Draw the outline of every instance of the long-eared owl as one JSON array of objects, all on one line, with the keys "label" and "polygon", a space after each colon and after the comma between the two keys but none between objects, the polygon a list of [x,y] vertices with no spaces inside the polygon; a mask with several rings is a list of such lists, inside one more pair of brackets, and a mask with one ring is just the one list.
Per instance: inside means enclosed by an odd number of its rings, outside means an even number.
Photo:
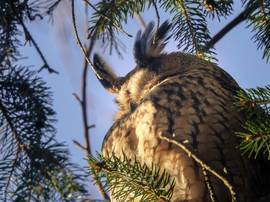
[{"label": "long-eared owl", "polygon": [[[116,156],[122,157],[123,153],[130,158],[136,157],[142,163],[146,163],[150,168],[153,163],[170,174],[171,179],[175,179],[176,183],[171,201],[207,202],[211,201],[209,192],[206,185],[201,165],[199,164],[183,150],[179,146],[161,139],[159,133],[166,133],[183,140],[210,163],[220,170],[226,169],[229,173],[236,188],[240,202],[252,201],[255,196],[259,194],[260,189],[258,177],[256,174],[257,166],[251,159],[241,155],[241,151],[237,148],[239,141],[234,132],[243,130],[243,122],[240,112],[231,107],[235,101],[234,95],[240,88],[234,79],[225,71],[216,65],[192,55],[180,52],[165,53],[163,50],[170,37],[169,32],[172,25],[166,20],[156,32],[155,44],[153,42],[155,30],[153,22],[148,25],[144,32],[139,31],[136,37],[133,51],[136,67],[124,77],[117,77],[99,55],[94,54],[94,66],[101,77],[100,81],[107,91],[116,95],[116,103],[119,108],[115,121],[105,136],[102,147],[103,154],[114,152]],[[222,181],[210,173],[210,179],[217,198],[221,202],[231,201],[231,194]]]}]

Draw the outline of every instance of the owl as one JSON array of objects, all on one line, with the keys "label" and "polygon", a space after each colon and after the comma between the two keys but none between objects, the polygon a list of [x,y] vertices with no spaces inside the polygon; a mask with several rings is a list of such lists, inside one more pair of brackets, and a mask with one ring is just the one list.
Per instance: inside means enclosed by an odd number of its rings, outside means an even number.
[{"label": "owl", "polygon": [[[221,171],[225,170],[237,190],[239,201],[243,202],[251,201],[260,194],[261,186],[258,174],[260,167],[252,160],[241,154],[242,153],[237,147],[240,142],[234,132],[243,130],[242,126],[244,122],[240,113],[232,105],[237,100],[233,97],[240,88],[236,81],[223,69],[212,63],[186,53],[179,52],[165,53],[164,48],[170,37],[171,24],[165,20],[156,33],[153,21],[147,27],[144,32],[139,31],[136,36],[133,51],[136,67],[124,77],[118,77],[97,53],[93,55],[94,66],[102,78],[100,82],[108,92],[116,95],[116,101],[119,111],[116,115],[114,123],[108,131],[104,139],[102,147],[103,155],[114,153],[117,157],[122,158],[124,153],[128,158],[135,158],[150,167],[154,164],[165,170],[176,183],[171,201],[176,202],[184,201],[191,202],[207,202],[211,200],[204,176],[202,166],[177,145],[161,138],[160,134],[166,134],[183,140],[210,164],[214,166]],[[232,201],[230,191],[219,178],[209,172],[209,176],[216,198],[221,202]],[[155,42],[153,42],[155,32]]]}]

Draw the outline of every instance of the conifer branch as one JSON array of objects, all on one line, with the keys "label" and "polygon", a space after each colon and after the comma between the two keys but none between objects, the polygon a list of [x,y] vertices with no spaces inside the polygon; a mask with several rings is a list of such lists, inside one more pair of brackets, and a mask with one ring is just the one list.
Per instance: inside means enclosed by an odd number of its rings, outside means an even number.
[{"label": "conifer branch", "polygon": [[[0,85],[3,89],[0,102],[0,110],[2,114],[0,121],[3,133],[0,142],[3,146],[1,149],[3,156],[3,161],[1,164],[1,175],[0,186],[6,188],[5,197],[10,197],[12,201],[16,199],[28,201],[39,196],[36,195],[42,196],[44,200],[48,199],[45,186],[50,190],[50,194],[56,195],[59,194],[59,198],[64,199],[63,187],[67,190],[74,193],[67,198],[71,199],[78,196],[78,192],[85,193],[84,185],[79,185],[77,180],[83,180],[79,175],[75,175],[69,167],[78,168],[69,163],[66,150],[57,148],[64,146],[54,140],[55,129],[51,124],[54,120],[50,118],[54,115],[54,111],[49,107],[51,99],[50,94],[42,81],[37,77],[30,79],[36,73],[29,71],[24,67],[15,68],[11,67],[1,77]],[[43,186],[38,193],[34,191],[40,186]],[[10,187],[11,179],[14,186]],[[61,175],[61,180],[56,178]],[[71,172],[75,176],[71,178]]]},{"label": "conifer branch", "polygon": [[21,150],[22,149],[27,156],[31,157],[31,155],[29,151],[25,145],[24,145],[22,140],[21,139],[9,115],[8,116],[8,112],[7,110],[2,103],[0,99],[0,107],[3,117],[5,117],[5,119],[6,119],[9,126],[17,142],[18,146],[18,148],[19,146]]},{"label": "conifer branch", "polygon": [[[259,0],[255,1],[249,1],[246,6],[248,10],[249,14],[247,15],[247,19],[250,23],[246,26],[249,27],[253,26],[252,27],[252,32],[256,32],[255,33],[252,38],[253,40],[254,38],[256,43],[257,41],[257,49],[261,49],[264,48],[263,55],[263,60],[266,56],[266,63],[267,63],[270,57],[270,11],[269,6],[270,8],[270,2],[268,1],[264,1]],[[247,1],[248,0],[244,0],[244,5]]]},{"label": "conifer branch", "polygon": [[[143,167],[137,159],[129,159],[124,155],[121,159],[117,157],[112,153],[110,157],[107,152],[107,157],[101,155],[97,153],[97,158],[92,156],[88,156],[88,161],[90,165],[90,174],[96,173],[96,182],[103,182],[102,180],[106,177],[105,183],[107,188],[105,191],[109,189],[112,195],[120,200],[125,200],[132,201],[132,199],[138,198],[142,201],[154,201],[157,199],[160,201],[168,202],[171,198],[175,184],[175,180],[170,181],[170,176],[164,171],[160,174],[160,168],[158,168],[154,165],[149,169],[144,162]],[[169,184],[169,188],[167,187]]]},{"label": "conifer branch", "polygon": [[190,24],[189,18],[186,12],[185,6],[182,0],[179,0],[180,2],[181,9],[185,18],[187,24],[189,29],[189,31],[191,35],[194,46],[198,57],[200,58],[202,57],[199,51],[199,48],[194,35],[193,30]]},{"label": "conifer branch", "polygon": [[262,1],[259,1],[260,5],[261,11],[263,18],[262,20],[265,25],[267,25],[266,13],[264,7],[264,6]]},{"label": "conifer branch", "polygon": [[239,100],[244,102],[241,104],[244,106],[248,106],[257,107],[257,106],[262,104],[266,104],[270,103],[270,99],[257,101],[252,100],[254,101],[245,101],[242,99]]},{"label": "conifer branch", "polygon": [[[18,155],[21,149],[21,148],[18,144],[17,149],[13,162],[13,163],[11,167],[11,169],[9,175],[7,179],[6,186],[6,188],[8,188],[10,183],[12,179],[13,174],[15,170],[16,165],[17,163]],[[4,194],[4,200],[6,200],[8,192],[7,193],[7,189]]]},{"label": "conifer branch", "polygon": [[[87,39],[89,39],[93,32],[101,22],[102,18],[104,18],[108,20],[114,25],[118,28],[119,27],[120,31],[122,30],[122,32],[128,36],[128,37],[132,37],[132,36],[128,34],[124,31],[123,30],[113,22],[112,23],[111,19],[104,15],[93,6],[94,7],[90,6],[101,16],[98,21],[95,25],[91,30],[87,37]],[[121,0],[123,1],[119,3],[115,8],[111,10],[109,14],[109,15],[113,15],[111,14],[113,13],[120,7],[129,0]],[[109,9],[110,10],[110,6],[106,6],[108,7],[102,12],[106,13]]]},{"label": "conifer branch", "polygon": [[[112,21],[112,20],[98,11],[88,0],[83,0],[86,2],[97,12],[98,12],[101,17],[106,19],[111,22],[112,22],[112,24],[124,34],[128,37],[132,37],[132,35],[131,35],[126,32],[116,24],[113,22]],[[93,31],[89,31],[91,32],[87,35],[87,39],[89,39],[91,36]],[[93,30],[97,27],[93,27],[92,30]],[[99,23],[95,24],[98,25],[98,24]]]},{"label": "conifer branch", "polygon": [[247,123],[243,126],[248,132],[235,132],[239,137],[243,139],[239,147],[245,153],[249,152],[249,158],[255,152],[254,159],[261,153],[265,154],[267,151],[268,155],[268,159],[270,159],[270,146],[269,148],[270,142],[270,85],[268,85],[264,88],[258,87],[256,89],[252,88],[246,89],[246,91],[241,90],[237,92],[239,93],[235,97],[240,100],[233,105],[239,110],[244,112],[244,117]]},{"label": "conifer branch", "polygon": [[[92,166],[97,167],[98,171],[99,169],[105,171],[107,173],[109,173],[118,179],[120,179],[124,182],[128,180],[131,183],[141,188],[149,194],[153,194],[153,192],[142,183],[139,182],[132,179],[127,178],[129,177],[124,177],[120,174],[111,169],[107,168],[104,164],[100,163],[102,164],[93,163]],[[169,201],[165,199],[158,195],[155,196],[161,201],[163,202],[167,202]]]}]

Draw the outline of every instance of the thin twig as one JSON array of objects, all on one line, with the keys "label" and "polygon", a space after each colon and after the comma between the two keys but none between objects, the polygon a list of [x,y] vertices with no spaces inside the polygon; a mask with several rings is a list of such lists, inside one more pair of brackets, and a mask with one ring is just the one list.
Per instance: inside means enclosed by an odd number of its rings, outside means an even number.
[{"label": "thin twig", "polygon": [[240,99],[240,101],[243,101],[242,105],[244,106],[248,106],[257,107],[259,105],[265,104],[269,104],[270,102],[270,100],[269,99],[261,100],[256,101],[258,100],[246,101],[243,100],[245,99]]},{"label": "thin twig", "polygon": [[10,170],[9,176],[6,183],[6,189],[4,193],[4,198],[6,202],[7,194],[8,194],[7,190],[9,186],[9,184],[12,178],[13,173],[15,169],[15,167],[17,164],[18,155],[21,150],[21,148],[18,144],[17,149],[17,151],[14,158],[11,171]]},{"label": "thin twig", "polygon": [[269,33],[269,29],[267,29],[267,21],[266,17],[267,15],[264,8],[263,3],[263,1],[258,1],[260,2],[260,6],[261,10],[260,8],[263,18],[263,20],[262,21],[266,27],[265,26],[266,30],[268,30],[268,34]]},{"label": "thin twig", "polygon": [[86,150],[82,145],[75,140],[72,140],[75,145],[80,148],[84,151]]},{"label": "thin twig", "polygon": [[103,79],[100,75],[95,69],[93,65],[87,56],[83,48],[78,35],[75,21],[74,3],[74,0],[70,1],[72,2],[72,15],[73,27],[76,38],[77,41],[76,41],[79,46],[81,50],[84,55],[85,59],[93,70],[94,72],[101,81]]},{"label": "thin twig", "polygon": [[84,13],[85,21],[85,28],[87,34],[87,32],[89,27],[88,26],[88,9],[87,2],[84,0],[83,3],[85,10],[84,9],[85,15]]},{"label": "thin twig", "polygon": [[78,96],[76,95],[78,94],[73,93],[73,97],[81,103],[82,102]]},{"label": "thin twig", "polygon": [[88,125],[88,129],[94,128],[96,126],[93,124],[89,126]]},{"label": "thin twig", "polygon": [[49,73],[54,73],[58,74],[60,73],[55,70],[51,68],[50,67],[47,62],[45,58],[39,48],[37,44],[26,27],[23,21],[24,20],[21,20],[21,24],[23,28],[25,35],[25,45],[28,40],[30,40],[34,45],[34,46],[38,53],[44,63],[44,64],[40,69],[38,72],[39,72],[44,68],[48,69]]},{"label": "thin twig", "polygon": [[157,21],[157,25],[156,30],[153,37],[153,44],[156,44],[156,36],[158,31],[160,20],[160,19],[157,7],[155,1],[156,0],[152,0],[152,2],[154,6],[156,14]]},{"label": "thin twig", "polygon": [[191,157],[198,163],[203,167],[220,179],[221,179],[226,186],[227,186],[231,193],[232,197],[232,202],[237,202],[239,201],[238,197],[238,193],[236,191],[235,187],[231,181],[226,174],[218,169],[212,165],[197,152],[189,145],[185,144],[184,141],[167,133],[160,133],[160,135],[159,135],[162,140],[165,140],[174,144],[175,144],[181,148]]},{"label": "thin twig", "polygon": [[202,169],[205,180],[208,190],[210,194],[210,199],[211,197],[212,202],[216,202],[218,201],[213,188],[209,174],[208,170],[204,167],[202,167]]},{"label": "thin twig", "polygon": [[[92,64],[89,59],[90,54],[94,45],[96,30],[95,30],[93,35],[90,41],[88,48],[85,47],[85,50],[82,46],[80,41],[79,40],[76,28],[75,21],[74,4],[74,0],[72,0],[72,14],[74,30],[76,37],[78,43],[81,49],[81,50],[84,54],[85,58],[83,66],[82,85],[82,100],[80,100],[76,94],[74,94],[76,99],[80,101],[82,109],[83,120],[84,136],[84,147],[82,146],[77,142],[73,140],[74,143],[78,146],[83,149],[86,155],[87,156],[91,155],[90,143],[89,136],[89,128],[93,127],[93,125],[91,126],[88,125],[87,110],[87,104],[86,87],[88,64],[90,65],[98,77],[99,77],[92,65]],[[110,198],[107,194],[103,192],[103,189],[101,183],[96,183],[96,186],[100,194],[103,198],[105,201],[110,202]],[[93,179],[95,179],[95,174],[93,174]]]},{"label": "thin twig", "polygon": [[145,23],[141,17],[140,14],[139,14],[135,12],[134,14],[137,20],[140,24],[143,29],[147,28],[146,27]]}]

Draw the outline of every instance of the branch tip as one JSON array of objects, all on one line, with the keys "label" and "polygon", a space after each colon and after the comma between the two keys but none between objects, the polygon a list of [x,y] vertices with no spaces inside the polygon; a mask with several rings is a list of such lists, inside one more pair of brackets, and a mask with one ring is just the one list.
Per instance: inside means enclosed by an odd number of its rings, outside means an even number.
[{"label": "branch tip", "polygon": [[96,126],[93,124],[89,126],[88,125],[88,129],[94,128]]},{"label": "branch tip", "polygon": [[73,98],[74,98],[80,102],[81,102],[80,98],[74,93],[73,94]]},{"label": "branch tip", "polygon": [[75,145],[80,148],[84,150],[86,150],[82,145],[75,140],[74,139],[72,140]]}]

